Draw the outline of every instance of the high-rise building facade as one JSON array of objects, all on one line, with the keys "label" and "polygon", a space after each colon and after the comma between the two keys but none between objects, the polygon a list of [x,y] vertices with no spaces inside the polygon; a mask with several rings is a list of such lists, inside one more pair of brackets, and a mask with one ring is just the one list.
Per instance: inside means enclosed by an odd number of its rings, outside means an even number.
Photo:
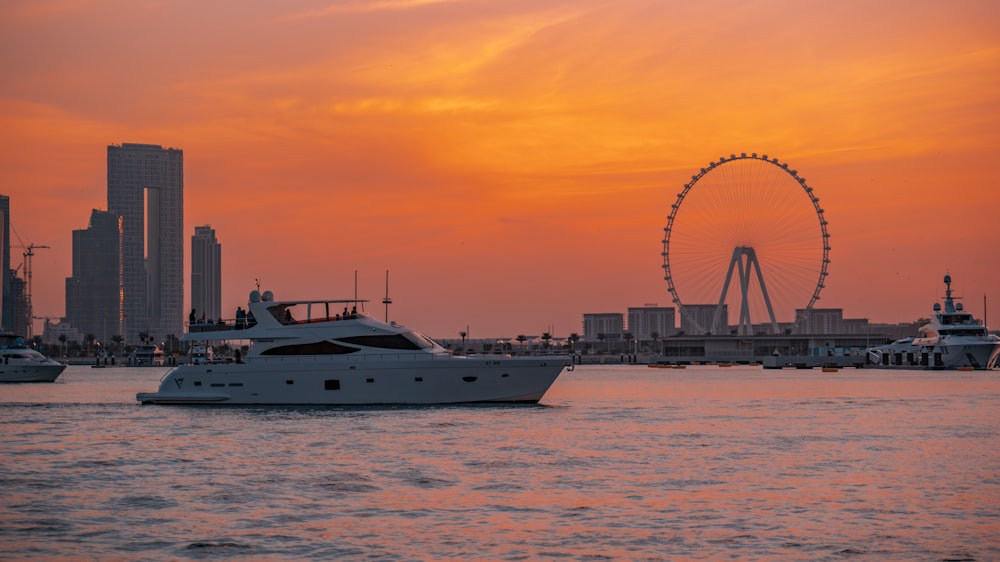
[{"label": "high-rise building facade", "polygon": [[3,277],[0,281],[0,329],[9,331],[13,329],[14,319],[14,304],[11,284],[12,274],[10,268],[11,253],[10,248],[10,204],[9,197],[0,195],[0,214],[2,214],[2,229],[0,229],[0,247],[2,247],[2,257],[0,263],[0,273]]},{"label": "high-rise building facade", "polygon": [[72,231],[72,277],[66,279],[66,321],[81,334],[94,336],[106,346],[116,334],[124,337],[124,302],[121,281],[120,255],[122,240],[122,217],[111,213],[94,209],[87,229]]},{"label": "high-rise building facade", "polygon": [[107,159],[108,193],[108,212],[122,218],[120,263],[123,335],[127,343],[138,342],[140,333],[146,332],[158,342],[170,335],[178,336],[183,333],[183,153],[180,149],[166,148],[156,145],[126,143],[108,146]]},{"label": "high-rise building facade", "polygon": [[19,336],[31,338],[32,333],[29,329],[29,325],[31,314],[29,310],[26,288],[26,281],[22,278],[18,277],[12,273],[10,276],[9,292],[13,310],[12,315],[13,321],[9,331]]},{"label": "high-rise building facade", "polygon": [[208,225],[196,227],[191,242],[191,304],[199,320],[203,314],[206,320],[217,320],[221,318],[221,246],[217,240],[215,231]]}]

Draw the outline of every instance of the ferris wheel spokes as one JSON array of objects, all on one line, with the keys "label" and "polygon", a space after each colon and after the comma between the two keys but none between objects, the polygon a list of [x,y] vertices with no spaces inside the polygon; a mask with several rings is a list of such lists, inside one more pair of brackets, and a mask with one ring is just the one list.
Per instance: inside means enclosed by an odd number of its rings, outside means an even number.
[{"label": "ferris wheel spokes", "polygon": [[[827,222],[812,187],[787,164],[766,155],[740,153],[721,158],[700,169],[683,188],[670,208],[663,236],[663,271],[669,293],[680,313],[682,332],[724,334],[732,328],[734,334],[753,335],[752,317],[758,320],[757,331],[779,333],[787,325],[777,323],[780,317],[794,329],[801,309],[810,310],[818,299],[827,275],[830,249]],[[738,309],[739,321],[729,327],[728,308]],[[763,267],[768,268],[769,284],[765,284]],[[739,278],[740,290],[728,286],[736,282]]]}]

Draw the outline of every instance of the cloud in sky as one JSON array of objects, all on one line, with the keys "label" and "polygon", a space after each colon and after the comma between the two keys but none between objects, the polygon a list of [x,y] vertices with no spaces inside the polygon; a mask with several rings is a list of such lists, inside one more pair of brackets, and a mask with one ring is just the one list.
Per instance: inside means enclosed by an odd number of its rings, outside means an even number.
[{"label": "cloud in sky", "polygon": [[348,0],[339,2],[333,2],[324,7],[286,15],[280,18],[283,21],[291,21],[349,14],[410,10],[434,5],[456,3],[462,0]]},{"label": "cloud in sky", "polygon": [[[63,314],[63,279],[70,275],[70,230],[85,227],[90,209],[105,204],[105,147],[111,143],[146,142],[185,149],[187,227],[211,223],[225,246],[225,302],[235,308],[256,276],[300,297],[351,289],[328,279],[351,280],[353,269],[399,272],[399,319],[419,325],[433,301],[432,334],[450,335],[450,326],[482,321],[498,332],[516,331],[523,322],[578,332],[580,313],[657,302],[668,304],[659,259],[663,221],[677,192],[695,170],[731,152],[766,152],[793,163],[817,190],[832,226],[834,253],[823,306],[843,306],[847,315],[902,321],[926,312],[926,286],[935,291],[946,266],[972,292],[985,293],[1000,271],[985,255],[997,233],[990,215],[1000,201],[990,185],[1000,169],[989,149],[998,145],[1000,84],[1000,8],[989,2],[849,2],[826,5],[777,0],[750,5],[720,0],[701,3],[623,2],[502,2],[401,0],[366,2],[214,3],[178,2],[11,2],[0,6],[0,41],[4,79],[0,84],[0,180],[21,235],[54,248],[36,259],[36,306],[50,317]],[[881,268],[904,271],[906,289],[878,272]],[[958,216],[961,231],[933,226]],[[289,275],[304,263],[315,276]]]}]

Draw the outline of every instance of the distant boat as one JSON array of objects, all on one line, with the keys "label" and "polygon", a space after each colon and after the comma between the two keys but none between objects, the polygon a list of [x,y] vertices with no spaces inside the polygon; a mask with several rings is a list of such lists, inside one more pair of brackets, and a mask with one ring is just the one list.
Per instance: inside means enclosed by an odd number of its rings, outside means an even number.
[{"label": "distant boat", "polygon": [[129,359],[130,365],[135,366],[163,366],[165,354],[158,346],[149,344],[136,347]]},{"label": "distant boat", "polygon": [[569,357],[456,356],[419,332],[394,323],[385,323],[359,311],[347,312],[347,307],[365,300],[274,301],[271,292],[251,292],[248,312],[234,323],[194,324],[181,340],[191,342],[250,341],[249,353],[231,362],[208,361],[177,366],[164,376],[156,392],[138,393],[136,399],[143,404],[290,404],[313,405],[433,404],[488,402],[538,402],[569,362]]},{"label": "distant boat", "polygon": [[213,348],[211,346],[207,346],[204,342],[197,342],[190,347],[187,358],[189,363],[197,364],[204,363],[211,363],[215,361],[214,352]]},{"label": "distant boat", "polygon": [[22,337],[9,333],[0,333],[0,382],[8,383],[21,382],[54,382],[65,369],[66,365],[49,358],[37,351],[26,346]]},{"label": "distant boat", "polygon": [[946,293],[943,310],[940,303],[935,303],[930,321],[918,329],[918,336],[902,338],[890,344],[869,348],[867,352],[870,362],[876,366],[907,368],[957,369],[987,369],[995,366],[1000,350],[1000,337],[988,334],[987,328],[969,313],[964,311],[961,303],[955,303],[952,295],[950,275],[945,275]]}]

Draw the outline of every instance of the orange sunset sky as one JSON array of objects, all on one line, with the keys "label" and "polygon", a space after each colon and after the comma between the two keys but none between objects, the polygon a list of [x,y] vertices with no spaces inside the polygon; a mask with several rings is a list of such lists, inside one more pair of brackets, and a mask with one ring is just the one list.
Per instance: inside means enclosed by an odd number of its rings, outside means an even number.
[{"label": "orange sunset sky", "polygon": [[[106,151],[109,144],[148,143],[184,149],[186,240],[197,225],[211,224],[223,246],[224,310],[244,304],[256,278],[280,298],[351,298],[356,269],[367,310],[382,318],[385,270],[390,270],[391,318],[443,339],[469,328],[471,338],[581,332],[583,312],[618,312],[648,303],[671,305],[661,265],[663,227],[678,192],[696,170],[729,153],[767,153],[793,165],[820,197],[831,230],[831,265],[819,306],[844,308],[845,316],[884,322],[916,321],[943,295],[942,276],[949,271],[968,309],[982,318],[985,294],[990,325],[1000,325],[1000,188],[1000,1],[606,1],[348,0],[249,2],[33,0],[0,2],[0,192],[11,197],[12,224],[23,242],[48,245],[34,257],[34,314],[59,318],[65,313],[65,279],[71,275],[72,230],[86,228],[92,208],[106,209]],[[19,247],[12,249],[12,267],[21,262]]]}]

